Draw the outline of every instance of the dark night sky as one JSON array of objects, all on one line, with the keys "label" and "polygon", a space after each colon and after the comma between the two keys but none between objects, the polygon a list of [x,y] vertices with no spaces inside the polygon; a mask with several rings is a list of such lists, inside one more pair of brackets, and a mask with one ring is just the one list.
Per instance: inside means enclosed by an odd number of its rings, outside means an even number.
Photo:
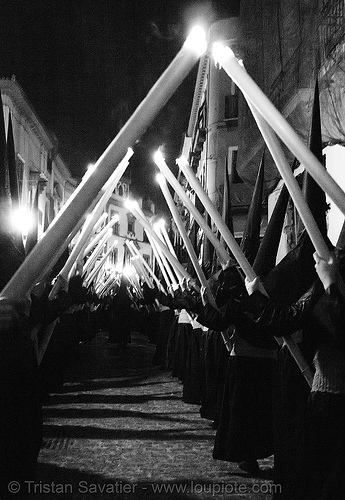
[{"label": "dark night sky", "polygon": [[[180,0],[13,0],[2,3],[0,17],[0,77],[10,77],[14,75],[48,130],[58,138],[59,152],[74,175],[83,175],[88,163],[96,161],[180,49],[192,25],[201,18],[209,25],[216,20],[238,14],[239,0],[206,0],[202,1]],[[156,170],[151,158],[152,152],[161,144],[165,144],[167,161],[176,158],[182,142],[182,135],[187,126],[197,67],[190,74],[143,136],[129,168],[136,194],[149,194],[159,205],[161,196],[154,179]]]}]

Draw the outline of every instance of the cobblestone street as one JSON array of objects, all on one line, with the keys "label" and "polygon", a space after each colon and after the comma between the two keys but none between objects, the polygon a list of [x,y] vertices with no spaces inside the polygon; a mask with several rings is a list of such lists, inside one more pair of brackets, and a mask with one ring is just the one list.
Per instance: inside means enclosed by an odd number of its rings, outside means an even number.
[{"label": "cobblestone street", "polygon": [[182,385],[170,373],[153,366],[151,362],[155,347],[139,334],[132,332],[132,342],[124,351],[107,342],[107,333],[99,332],[90,344],[81,344],[79,359],[71,370],[62,392],[52,395],[44,407],[44,440],[40,455],[37,483],[29,485],[30,492],[36,499],[123,499],[128,500],[147,499],[188,499],[192,500],[230,499],[271,500],[272,484],[268,477],[268,469],[272,464],[272,460],[261,461],[262,468],[267,470],[267,478],[251,478],[234,464],[213,460],[212,453],[215,431],[211,426],[211,422],[200,417],[198,406],[182,403]]}]

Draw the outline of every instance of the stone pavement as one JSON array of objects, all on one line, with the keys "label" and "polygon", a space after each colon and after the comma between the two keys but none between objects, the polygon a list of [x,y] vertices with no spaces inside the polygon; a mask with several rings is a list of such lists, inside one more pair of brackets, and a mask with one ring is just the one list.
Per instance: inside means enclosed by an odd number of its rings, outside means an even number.
[{"label": "stone pavement", "polygon": [[[106,332],[99,332],[90,344],[81,344],[79,361],[71,368],[62,392],[53,394],[44,407],[44,440],[40,455],[37,482],[28,486],[32,497],[38,500],[67,499],[75,500],[102,499],[147,500],[218,500],[222,499],[243,500],[270,500],[273,486],[268,477],[252,478],[238,469],[236,464],[213,460],[212,453],[215,432],[208,421],[200,417],[198,406],[181,402],[182,385],[169,373],[151,365],[154,348],[143,335],[132,333],[132,342],[124,351],[108,343]],[[273,462],[268,459],[260,464],[269,467]]]}]

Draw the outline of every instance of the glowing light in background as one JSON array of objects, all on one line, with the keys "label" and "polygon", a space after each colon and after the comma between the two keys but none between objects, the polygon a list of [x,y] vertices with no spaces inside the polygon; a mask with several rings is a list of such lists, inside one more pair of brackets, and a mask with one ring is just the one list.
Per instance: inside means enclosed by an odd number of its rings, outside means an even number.
[{"label": "glowing light in background", "polygon": [[31,212],[29,212],[22,208],[20,208],[12,212],[11,219],[11,223],[14,229],[19,232],[25,237],[27,236],[29,231],[34,228],[35,220]]}]

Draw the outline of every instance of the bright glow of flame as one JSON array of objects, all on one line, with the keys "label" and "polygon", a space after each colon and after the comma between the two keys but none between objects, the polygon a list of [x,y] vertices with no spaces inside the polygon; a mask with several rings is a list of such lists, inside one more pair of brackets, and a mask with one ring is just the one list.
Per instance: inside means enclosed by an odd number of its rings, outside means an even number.
[{"label": "bright glow of flame", "polygon": [[158,185],[162,185],[166,184],[166,180],[163,174],[162,173],[158,173],[156,176],[156,181],[160,184]]},{"label": "bright glow of flame", "polygon": [[127,198],[125,202],[124,203],[125,208],[133,212],[134,210],[138,210],[139,208],[139,204],[136,200],[132,200],[128,198]]},{"label": "bright glow of flame", "polygon": [[128,198],[127,198],[124,203],[125,208],[126,208],[131,211],[134,209],[134,201]]},{"label": "bright glow of flame", "polygon": [[155,231],[157,234],[161,234],[163,229],[165,228],[166,224],[165,220],[163,219],[161,219],[159,220],[153,224],[153,227]]},{"label": "bright glow of flame", "polygon": [[182,165],[189,165],[189,164],[185,156],[182,155],[182,156],[176,159],[176,163],[180,168],[181,166]]},{"label": "bright glow of flame", "polygon": [[164,161],[164,157],[161,151],[162,150],[157,150],[154,154],[153,156],[154,160],[157,165],[162,162]]},{"label": "bright glow of flame", "polygon": [[22,208],[12,212],[11,219],[11,223],[14,229],[21,232],[23,236],[27,236],[28,232],[34,227],[35,221],[33,215],[29,212]]},{"label": "bright glow of flame", "polygon": [[207,47],[206,34],[204,29],[200,26],[194,26],[185,41],[185,46],[192,50],[196,52],[198,56],[203,55],[206,51]]},{"label": "bright glow of flame", "polygon": [[115,271],[118,273],[122,273],[123,269],[123,265],[119,262],[117,262],[115,266]]},{"label": "bright glow of flame", "polygon": [[132,266],[125,266],[123,269],[123,275],[127,277],[128,277],[132,276],[135,272]]},{"label": "bright glow of flame", "polygon": [[215,42],[213,45],[212,50],[212,54],[217,64],[218,63],[222,67],[224,63],[227,58],[231,57],[235,57],[234,52],[228,46],[224,46],[223,44],[219,42]]},{"label": "bright glow of flame", "polygon": [[128,160],[131,158],[134,153],[133,149],[129,147],[125,156],[125,159]]}]

